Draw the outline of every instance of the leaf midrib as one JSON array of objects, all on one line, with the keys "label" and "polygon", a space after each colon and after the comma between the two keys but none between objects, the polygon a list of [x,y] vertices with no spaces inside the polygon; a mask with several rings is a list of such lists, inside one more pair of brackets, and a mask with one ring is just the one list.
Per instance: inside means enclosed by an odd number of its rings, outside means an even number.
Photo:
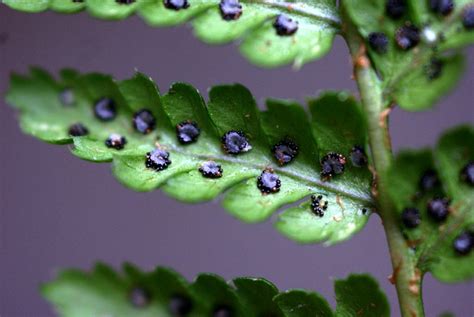
[{"label": "leaf midrib", "polygon": [[242,3],[253,4],[257,3],[274,8],[283,9],[288,12],[295,13],[322,21],[326,22],[334,27],[339,28],[341,23],[339,16],[328,14],[328,10],[326,10],[316,7],[311,6],[303,3],[295,2],[284,2],[272,0],[240,0]]},{"label": "leaf midrib", "polygon": [[[315,178],[309,177],[303,174],[276,166],[272,166],[272,169],[283,175],[285,175],[297,180],[304,186],[304,183],[308,183],[312,185],[326,190],[333,193],[342,195],[351,199],[359,202],[369,207],[373,207],[374,203],[371,195],[357,195],[356,193],[345,190],[330,182],[325,182]],[[188,156],[204,160],[213,160],[231,163],[245,166],[259,170],[263,170],[269,165],[265,164],[260,164],[254,163],[234,157],[216,154],[201,154],[191,153],[180,148],[173,143],[168,145],[171,152],[175,152],[185,156]]]}]

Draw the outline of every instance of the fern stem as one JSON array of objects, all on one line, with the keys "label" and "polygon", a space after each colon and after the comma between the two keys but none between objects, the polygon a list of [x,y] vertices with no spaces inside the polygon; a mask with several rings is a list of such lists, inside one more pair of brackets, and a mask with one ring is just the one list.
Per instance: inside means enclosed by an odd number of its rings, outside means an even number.
[{"label": "fern stem", "polygon": [[386,177],[386,173],[390,167],[393,159],[388,128],[387,105],[383,95],[382,85],[367,56],[364,42],[348,18],[343,26],[343,33],[348,44],[353,59],[354,69],[354,77],[357,82],[363,108],[367,116],[369,141],[376,177],[376,187],[374,193],[378,212],[382,220],[388,244],[393,270],[390,280],[396,287],[402,317],[424,317],[424,312],[421,293],[422,273],[417,268],[410,248],[406,243],[399,226],[399,222],[394,207],[387,190],[390,185]]}]

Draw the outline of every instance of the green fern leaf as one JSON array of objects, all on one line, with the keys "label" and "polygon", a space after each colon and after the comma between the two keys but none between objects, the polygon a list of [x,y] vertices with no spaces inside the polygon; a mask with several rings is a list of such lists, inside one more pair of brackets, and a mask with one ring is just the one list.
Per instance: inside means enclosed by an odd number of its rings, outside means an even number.
[{"label": "green fern leaf", "polygon": [[[54,11],[68,13],[86,10],[93,16],[104,19],[123,19],[133,14],[137,14],[152,26],[171,26],[191,21],[196,36],[207,43],[220,44],[241,39],[241,53],[255,64],[266,67],[274,67],[291,63],[296,67],[300,67],[305,63],[323,56],[330,50],[334,38],[339,29],[339,18],[335,0],[301,1],[289,2],[270,0],[242,0],[240,4],[242,12],[236,19],[224,18],[224,14],[220,10],[220,0],[189,0],[188,6],[177,10],[171,9],[165,5],[163,0],[137,0],[129,4],[122,4],[114,0],[85,0],[81,2],[74,2],[70,0],[3,0],[5,4],[15,9],[31,12],[38,12],[50,9]],[[273,25],[280,13],[298,23],[296,32],[290,30],[284,35],[278,35],[276,29]]]},{"label": "green fern leaf", "polygon": [[290,290],[282,293],[270,282],[261,278],[241,277],[228,282],[213,274],[199,274],[192,283],[188,283],[183,277],[171,269],[160,267],[151,272],[144,272],[130,264],[124,264],[122,273],[117,272],[105,264],[98,263],[90,273],[73,269],[61,271],[58,278],[41,286],[42,294],[56,309],[61,316],[68,317],[97,316],[135,317],[142,316],[188,316],[192,317],[217,316],[217,311],[230,313],[224,316],[247,317],[272,316],[278,317],[353,316],[352,312],[357,312],[358,316],[366,317],[373,316],[384,317],[389,316],[389,307],[386,297],[374,279],[367,275],[350,275],[346,280],[335,280],[337,308],[335,314],[322,295],[313,292],[301,290]]},{"label": "green fern leaf", "polygon": [[[407,239],[408,243],[415,251],[414,257],[419,268],[424,272],[431,272],[436,278],[446,282],[455,282],[469,279],[474,277],[474,253],[467,249],[465,253],[460,253],[454,246],[455,241],[464,233],[473,235],[474,229],[474,188],[463,177],[463,168],[474,161],[474,131],[472,127],[465,126],[451,130],[442,136],[434,152],[428,149],[424,150],[403,152],[398,156],[390,173],[391,185],[390,190],[401,219],[404,208],[417,208],[422,222],[414,228],[407,228],[400,220],[400,225]],[[433,213],[434,209],[429,207],[429,202],[441,198],[448,198],[449,213]]]},{"label": "green fern leaf", "polygon": [[[174,84],[166,95],[161,96],[151,79],[139,73],[130,79],[115,83],[109,76],[98,74],[79,74],[72,70],[63,70],[58,81],[41,69],[32,69],[29,76],[13,75],[7,101],[21,111],[20,124],[25,132],[47,142],[61,144],[72,143],[71,152],[80,158],[95,162],[112,162],[113,173],[125,186],[138,191],[150,191],[160,187],[171,196],[186,202],[200,202],[214,199],[225,191],[223,205],[235,217],[250,223],[264,221],[281,208],[286,209],[278,219],[276,225],[281,233],[299,242],[309,243],[325,241],[329,244],[345,240],[361,229],[367,221],[373,204],[370,191],[372,177],[364,160],[366,139],[365,119],[356,100],[346,93],[327,92],[310,102],[311,122],[303,108],[294,102],[274,100],[268,101],[266,110],[259,111],[251,93],[241,85],[218,86],[211,89],[207,105],[196,89],[189,85],[180,83]],[[236,155],[227,154],[222,147],[222,136],[232,130],[243,132],[251,146],[250,151]],[[156,121],[156,129],[148,134],[139,133],[132,126],[132,117],[143,108],[149,109]],[[287,165],[280,165],[271,150],[274,145],[290,141],[299,148],[297,156]],[[321,178],[321,160],[330,152],[345,162],[343,174]],[[112,98],[116,107],[116,117],[110,121],[101,121],[94,114],[94,105],[103,97]],[[178,142],[176,128],[182,122],[193,122],[199,126],[200,133],[196,142],[188,144]],[[167,151],[171,162],[158,171],[146,166],[147,154],[157,148]],[[266,193],[258,188],[258,178],[263,172],[278,176],[281,185],[278,192]],[[221,177],[213,178],[204,177],[200,169],[204,163],[210,161],[218,163],[223,171]],[[122,150],[104,144],[111,134],[119,134],[127,139]],[[81,123],[88,131],[88,135],[72,137],[69,130],[74,123]],[[351,160],[352,149],[356,146],[362,159],[362,166],[356,166]],[[321,196],[320,209],[311,208],[312,195]],[[291,203],[303,200],[300,206],[291,207]]]}]

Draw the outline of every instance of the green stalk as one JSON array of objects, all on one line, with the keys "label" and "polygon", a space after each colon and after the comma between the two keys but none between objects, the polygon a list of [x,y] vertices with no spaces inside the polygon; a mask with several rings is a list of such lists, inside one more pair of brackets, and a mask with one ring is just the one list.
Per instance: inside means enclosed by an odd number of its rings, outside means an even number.
[{"label": "green stalk", "polygon": [[388,120],[387,103],[384,99],[381,83],[374,70],[366,53],[365,43],[349,20],[345,18],[345,23],[343,27],[343,34],[348,44],[352,56],[354,67],[354,77],[357,83],[363,108],[368,120],[368,132],[369,140],[376,179],[376,188],[374,188],[374,194],[377,205],[377,210],[382,220],[389,248],[393,270],[390,280],[396,287],[402,317],[420,317],[424,315],[421,293],[422,274],[416,267],[412,252],[405,240],[401,232],[397,215],[387,190],[390,185],[385,175],[392,164],[393,157],[388,128]]}]

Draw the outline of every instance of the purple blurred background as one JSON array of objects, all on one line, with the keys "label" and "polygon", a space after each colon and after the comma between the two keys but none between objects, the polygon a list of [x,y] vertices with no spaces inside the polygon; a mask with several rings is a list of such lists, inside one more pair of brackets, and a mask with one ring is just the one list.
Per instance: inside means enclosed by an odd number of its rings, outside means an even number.
[{"label": "purple blurred background", "polygon": [[[111,175],[108,164],[89,164],[70,155],[67,148],[45,144],[20,133],[16,119],[17,114],[5,104],[0,99],[0,140],[1,144],[0,169],[0,317],[53,316],[52,310],[40,297],[37,290],[38,284],[53,277],[58,268],[71,266],[89,268],[97,259],[117,265],[124,261],[131,261],[147,269],[160,265],[171,266],[189,278],[202,271],[216,272],[227,278],[244,275],[263,276],[274,282],[280,289],[303,288],[320,291],[334,305],[332,279],[344,277],[351,272],[371,272],[388,294],[394,317],[399,315],[395,291],[387,279],[391,269],[385,239],[379,218],[374,216],[363,231],[348,242],[329,248],[318,246],[300,246],[280,236],[269,222],[257,225],[244,224],[232,218],[215,202],[196,205],[185,205],[172,200],[159,191],[145,194],[133,192],[122,187]],[[99,71],[113,74],[120,79],[131,76],[135,68],[152,76],[164,92],[173,81],[187,81],[205,92],[209,86],[220,83],[238,82],[248,86],[261,104],[265,97],[293,98],[301,100],[323,89],[355,89],[346,47],[341,40],[337,40],[331,53],[321,62],[315,62],[296,72],[287,67],[274,70],[259,69],[251,65],[239,55],[235,44],[210,48],[193,37],[190,27],[155,29],[148,27],[135,16],[119,23],[95,20],[84,14],[68,16],[49,13],[35,14],[18,13],[0,5],[0,93],[4,95],[11,71],[26,72],[29,64],[39,65],[54,72],[63,67],[74,67],[82,71]],[[433,111],[412,114],[395,109],[391,121],[394,148],[432,145],[442,130],[462,122],[474,122],[474,48],[468,51],[469,67],[459,87]],[[427,276],[423,285],[427,316],[435,316],[444,311],[451,311],[460,316],[474,316],[474,283],[444,285]]]}]

